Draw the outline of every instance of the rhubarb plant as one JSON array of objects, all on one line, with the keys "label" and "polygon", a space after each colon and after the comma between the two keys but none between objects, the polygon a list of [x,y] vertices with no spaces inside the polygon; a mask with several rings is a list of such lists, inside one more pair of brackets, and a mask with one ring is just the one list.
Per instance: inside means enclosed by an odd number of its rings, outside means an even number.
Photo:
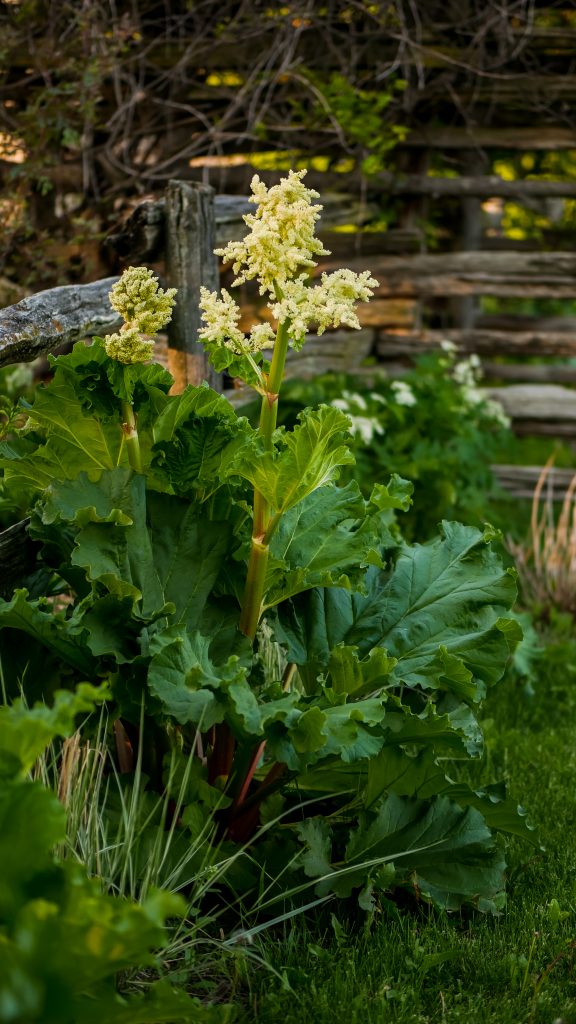
[{"label": "rhubarb plant", "polygon": [[435,539],[422,545],[403,542],[396,516],[409,507],[411,485],[396,475],[364,497],[354,479],[339,487],[339,469],[352,463],[349,418],[337,407],[306,408],[291,431],[276,425],[287,350],[301,348],[311,330],[358,326],[355,304],[369,299],[376,284],[369,274],[342,270],[309,280],[318,257],[326,252],[314,232],[321,208],[298,171],[269,189],[255,177],[246,237],[219,252],[233,267],[237,283],[256,279],[269,304],[271,322],[243,334],[233,296],[202,291],[202,341],[216,371],[226,370],[253,388],[262,402],[259,423],[254,427],[222,396],[202,385],[172,396],[170,374],[152,361],[152,336],[168,320],[175,295],[161,290],[144,268],[130,268],[115,288],[111,300],[126,322],[119,333],[55,359],[53,381],[38,390],[25,426],[0,445],[4,491],[31,505],[29,533],[38,548],[38,569],[0,610],[4,677],[22,680],[30,698],[50,702],[52,687],[105,684],[115,729],[110,754],[126,772],[139,756],[152,789],[164,790],[167,761],[193,762],[188,801],[175,826],[196,835],[216,814],[219,844],[243,844],[229,885],[245,892],[276,876],[297,901],[355,896],[366,909],[374,908],[383,895],[400,889],[450,910],[465,904],[495,910],[504,902],[505,834],[531,836],[524,817],[500,784],[471,785],[470,762],[482,760],[482,733],[476,715],[487,689],[499,681],[519,637],[518,623],[506,615],[515,598],[515,575],[490,547],[495,533],[446,522]]}]

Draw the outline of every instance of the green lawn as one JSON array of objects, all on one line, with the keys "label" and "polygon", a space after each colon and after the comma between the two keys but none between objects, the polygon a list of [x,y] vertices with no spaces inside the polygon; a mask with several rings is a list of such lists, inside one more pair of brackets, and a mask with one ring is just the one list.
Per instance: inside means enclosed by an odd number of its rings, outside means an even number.
[{"label": "green lawn", "polygon": [[576,692],[565,686],[570,666],[562,679],[561,667],[540,680],[536,696],[529,700],[513,684],[503,683],[485,708],[488,753],[486,769],[490,777],[506,777],[511,794],[527,807],[546,849],[541,853],[518,841],[509,850],[510,879],[508,909],[499,917],[439,915],[423,907],[417,916],[409,912],[384,912],[368,932],[334,905],[339,920],[334,927],[328,915],[319,929],[318,922],[297,923],[275,940],[268,936],[257,949],[279,974],[257,969],[245,994],[243,1024],[256,1020],[265,1024],[379,1024],[384,1021],[483,1024],[547,1024],[576,1022]]}]

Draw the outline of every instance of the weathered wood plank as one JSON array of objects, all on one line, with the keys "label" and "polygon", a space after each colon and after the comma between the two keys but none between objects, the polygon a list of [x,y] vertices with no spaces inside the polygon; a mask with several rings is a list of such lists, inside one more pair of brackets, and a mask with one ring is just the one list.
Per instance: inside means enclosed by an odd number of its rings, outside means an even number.
[{"label": "weathered wood plank", "polygon": [[141,203],[137,206],[119,229],[106,237],[103,244],[106,249],[124,259],[151,261],[162,257],[165,246],[165,231],[166,205],[164,197],[156,200]]},{"label": "weathered wood plank", "polygon": [[485,379],[490,380],[499,379],[505,381],[512,381],[530,383],[545,383],[576,384],[576,367],[551,364],[547,363],[542,364],[524,363],[509,363],[505,364],[487,361],[482,363],[482,368]]},{"label": "weathered wood plank", "polygon": [[177,288],[177,300],[168,329],[168,363],[175,380],[175,391],[182,391],[187,384],[199,385],[204,379],[217,390],[221,389],[220,378],[209,365],[204,348],[198,341],[201,319],[199,307],[200,289],[203,285],[212,291],[217,289],[219,280],[218,260],[214,254],[215,244],[214,191],[210,186],[171,180],[166,191],[166,275],[168,285]]},{"label": "weathered wood plank", "polygon": [[576,438],[576,422],[572,421],[561,421],[547,422],[543,420],[526,420],[515,420],[512,425],[515,434],[519,436],[531,436],[536,435],[550,437],[554,439],[563,438]]},{"label": "weathered wood plank", "polygon": [[556,356],[571,357],[576,356],[576,334],[560,331],[549,332],[527,331],[507,331],[485,330],[476,328],[464,330],[448,328],[441,330],[423,330],[417,333],[401,334],[378,332],[377,353],[385,359],[403,356],[413,356],[434,347],[439,347],[443,340],[449,340],[463,353],[475,352],[483,356],[509,355],[514,356]]},{"label": "weathered wood plank", "polygon": [[122,321],[109,304],[108,293],[118,277],[111,277],[91,284],[63,286],[36,293],[0,311],[0,365],[32,360],[64,344],[76,341],[86,337],[108,333],[117,329]]},{"label": "weathered wood plank", "polygon": [[423,147],[436,149],[459,150],[468,148],[479,149],[555,150],[576,148],[576,130],[569,128],[537,124],[530,126],[516,128],[500,127],[447,127],[439,128],[435,126],[410,132],[401,145],[410,147]]},{"label": "weathered wood plank", "polygon": [[[166,243],[165,225],[166,221],[166,200],[162,198],[152,201],[147,201],[137,206],[121,228],[106,238],[106,247],[125,259],[153,260],[161,257]],[[373,218],[378,212],[377,204],[361,202],[355,194],[329,192],[321,196],[324,207],[320,224],[320,233],[330,232],[333,228],[347,224],[361,224]],[[215,246],[224,246],[228,241],[242,239],[247,230],[242,216],[254,212],[255,206],[244,196],[221,194],[214,196]],[[394,252],[417,248],[417,240],[403,232],[391,231],[385,236],[384,247],[391,247]],[[196,181],[184,182],[194,188]]]},{"label": "weathered wood plank", "polygon": [[[555,297],[576,297],[576,252],[501,252],[470,251],[444,254],[421,254],[410,256],[386,256],[371,258],[370,271],[380,282],[375,294],[381,297],[387,296],[413,298],[440,297],[487,294],[504,296]],[[365,268],[365,259],[353,257],[347,261],[350,268],[356,270]],[[332,268],[332,261],[328,261],[321,269]]]},{"label": "weathered wood plank", "polygon": [[[542,466],[522,466],[499,464],[493,464],[491,469],[500,486],[513,497],[531,499],[533,498],[535,488],[544,470]],[[571,469],[560,469],[552,466],[547,472],[545,484],[540,493],[540,501],[562,501],[573,478],[575,471]],[[576,501],[576,495],[573,500]]]},{"label": "weathered wood plank", "polygon": [[576,197],[576,181],[555,181],[527,180],[509,181],[495,175],[464,176],[453,178],[437,177],[420,174],[395,175],[391,173],[380,173],[371,180],[370,188],[377,184],[385,192],[391,195],[420,195],[435,198],[449,197],[460,198],[474,197],[478,198],[499,197],[507,198],[560,197]]},{"label": "weathered wood plank", "polygon": [[544,421],[548,423],[570,423],[576,427],[576,391],[557,385],[540,385],[519,384],[495,388],[482,388],[483,394],[487,397],[500,403],[509,417],[515,421],[529,420],[533,422]]},{"label": "weathered wood plank", "polygon": [[319,337],[310,335],[302,352],[289,351],[286,364],[286,378],[313,377],[325,373],[350,373],[358,369],[363,360],[371,354],[375,332],[368,328],[358,330],[341,330],[329,332]]},{"label": "weathered wood plank", "polygon": [[565,332],[576,333],[576,317],[566,316],[538,316],[506,313],[490,314],[480,313],[475,321],[475,328],[483,330],[541,333],[556,332],[564,333]]}]

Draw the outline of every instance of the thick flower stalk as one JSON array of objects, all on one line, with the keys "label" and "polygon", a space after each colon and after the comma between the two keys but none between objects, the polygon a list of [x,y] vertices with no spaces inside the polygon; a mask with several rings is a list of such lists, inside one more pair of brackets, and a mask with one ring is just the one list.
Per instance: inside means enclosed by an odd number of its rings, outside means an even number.
[{"label": "thick flower stalk", "polygon": [[[126,366],[146,362],[152,357],[155,334],[170,321],[175,300],[176,288],[163,290],[151,271],[144,267],[130,267],[125,271],[109,293],[110,304],[122,316],[124,323],[118,332],[104,337],[104,348],[110,358]],[[135,471],[142,472],[142,462],[134,409],[130,401],[122,401],[123,428],[130,464]]]},{"label": "thick flower stalk", "polygon": [[[265,450],[272,451],[279,396],[289,347],[299,350],[312,330],[319,334],[342,325],[360,328],[355,303],[370,299],[377,283],[368,272],[358,274],[346,269],[322,275],[319,285],[308,284],[308,272],[317,265],[317,256],[330,255],[314,232],[322,207],[314,202],[319,194],[302,183],[306,171],[292,172],[277,185],[269,188],[256,176],[252,180],[250,201],[258,205],[256,212],[243,217],[249,230],[244,238],[215,251],[227,262],[232,264],[235,277],[234,286],[256,279],[261,295],[267,295],[270,314],[276,325],[275,333],[268,323],[255,326],[247,335],[239,329],[240,310],[231,295],[223,289],[220,296],[203,288],[200,303],[204,324],[200,331],[200,337],[217,369],[228,368],[254,387],[262,396],[259,430]],[[239,627],[247,636],[254,637],[260,620],[270,541],[279,519],[278,510],[271,507],[257,488],[254,493],[252,543]],[[262,352],[272,349],[271,365],[265,370]]]}]

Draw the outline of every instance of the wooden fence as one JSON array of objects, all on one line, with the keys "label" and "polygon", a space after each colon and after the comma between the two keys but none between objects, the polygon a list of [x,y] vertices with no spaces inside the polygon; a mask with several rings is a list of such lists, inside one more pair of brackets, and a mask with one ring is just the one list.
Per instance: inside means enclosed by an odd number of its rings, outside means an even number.
[{"label": "wooden fence", "polygon": [[[139,206],[121,233],[110,240],[125,262],[162,262],[164,284],[178,289],[178,300],[172,321],[168,328],[168,345],[165,357],[179,390],[187,384],[207,380],[221,390],[221,381],[215,377],[197,340],[200,325],[199,296],[201,285],[214,290],[219,287],[219,264],[213,250],[233,238],[241,238],[246,229],[242,216],[253,209],[246,198],[214,194],[212,188],[193,182],[171,181],[164,198]],[[121,322],[109,304],[108,293],[118,277],[110,277],[88,284],[61,286],[36,293],[0,311],[0,366],[22,361],[29,361],[80,339],[108,333],[117,329]],[[372,334],[367,338],[366,332],[335,332],[331,348],[337,365],[347,368],[360,364],[371,348]],[[333,227],[357,214],[348,196],[330,195],[325,198],[324,226]],[[309,371],[314,360],[327,369],[332,368],[332,361],[322,360],[318,347],[312,347],[307,363]]]},{"label": "wooden fence", "polygon": [[[414,231],[401,229],[384,235],[337,233],[336,227],[368,219],[375,213],[369,202],[360,203],[340,194],[325,195],[321,234],[335,255],[322,263],[317,272],[343,265],[371,271],[380,282],[373,301],[360,307],[361,332],[339,331],[309,343],[295,365],[299,374],[358,369],[367,356],[376,356],[394,375],[416,354],[449,338],[464,353],[479,353],[488,377],[502,384],[486,391],[501,402],[518,432],[576,438],[576,394],[566,385],[576,381],[576,369],[565,366],[524,364],[502,365],[495,360],[502,355],[576,357],[576,320],[571,319],[527,323],[508,316],[491,323],[486,318],[470,317],[470,307],[457,305],[484,296],[576,299],[576,252],[489,252],[479,250],[434,254],[401,251],[414,246]],[[199,323],[198,301],[200,286],[218,287],[219,271],[213,248],[244,233],[242,215],[252,208],[243,197],[215,196],[210,186],[188,181],[171,181],[162,200],[141,204],[120,233],[110,241],[125,261],[162,264],[165,284],[178,287],[178,304],[169,332],[165,358],[178,388],[207,378],[217,389],[221,384],[207,365],[203,348],[196,342]],[[37,293],[0,312],[0,365],[28,360],[82,338],[114,331],[120,324],[106,297],[116,277],[88,284],[66,286]],[[572,196],[576,193],[575,183],[510,182],[483,175],[453,179],[438,179],[421,175],[382,175],[378,186],[388,194],[455,197],[468,204],[492,195],[538,194]],[[528,496],[537,480],[539,466],[517,475],[505,467],[498,471],[502,482],[518,495]],[[428,303],[456,303],[452,323],[443,329],[426,327],[425,309]],[[246,299],[243,327],[265,314],[253,299]],[[552,477],[560,488],[564,478],[557,474]],[[470,220],[471,210],[467,207],[462,216]]]}]

